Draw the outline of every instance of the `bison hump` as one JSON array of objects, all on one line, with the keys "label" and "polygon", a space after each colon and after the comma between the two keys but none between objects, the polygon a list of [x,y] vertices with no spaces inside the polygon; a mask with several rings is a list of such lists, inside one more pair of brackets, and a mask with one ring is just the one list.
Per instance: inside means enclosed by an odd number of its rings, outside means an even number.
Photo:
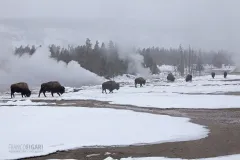
[{"label": "bison hump", "polygon": [[15,87],[28,89],[26,88],[28,88],[28,84],[24,82],[21,82],[13,84],[12,83],[11,88]]}]

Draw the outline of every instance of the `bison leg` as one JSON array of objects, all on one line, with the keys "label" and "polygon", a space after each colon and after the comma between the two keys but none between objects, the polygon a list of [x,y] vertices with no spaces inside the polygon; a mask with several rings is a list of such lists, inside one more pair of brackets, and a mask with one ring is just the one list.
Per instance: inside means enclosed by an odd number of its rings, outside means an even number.
[{"label": "bison leg", "polygon": [[14,92],[11,91],[11,98],[15,97],[14,96]]},{"label": "bison leg", "polygon": [[45,92],[46,94],[45,90],[43,93],[45,97],[46,97],[46,96]]},{"label": "bison leg", "polygon": [[53,92],[51,92],[52,97],[54,97]]},{"label": "bison leg", "polygon": [[105,90],[106,95],[107,93],[105,88]]},{"label": "bison leg", "polygon": [[142,87],[142,83],[140,83],[140,87]]},{"label": "bison leg", "polygon": [[137,88],[137,84],[135,82],[135,88]]},{"label": "bison leg", "polygon": [[56,93],[60,96],[61,96],[59,92]]},{"label": "bison leg", "polygon": [[23,97],[23,93],[21,93],[22,99]]},{"label": "bison leg", "polygon": [[41,92],[42,94],[42,89],[40,89],[38,97],[40,97]]}]

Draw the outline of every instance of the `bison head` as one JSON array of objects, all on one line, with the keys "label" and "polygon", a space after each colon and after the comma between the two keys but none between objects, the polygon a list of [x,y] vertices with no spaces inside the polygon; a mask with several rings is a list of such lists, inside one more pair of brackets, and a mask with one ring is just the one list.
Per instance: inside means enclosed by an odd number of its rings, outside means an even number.
[{"label": "bison head", "polygon": [[143,82],[144,86],[146,84],[146,80],[144,78]]},{"label": "bison head", "polygon": [[30,90],[26,92],[26,96],[29,97],[31,96],[31,91]]},{"label": "bison head", "polygon": [[120,84],[118,83],[116,83],[116,89],[119,90],[120,86]]},{"label": "bison head", "polygon": [[63,86],[61,86],[60,91],[61,94],[65,93],[65,87]]}]

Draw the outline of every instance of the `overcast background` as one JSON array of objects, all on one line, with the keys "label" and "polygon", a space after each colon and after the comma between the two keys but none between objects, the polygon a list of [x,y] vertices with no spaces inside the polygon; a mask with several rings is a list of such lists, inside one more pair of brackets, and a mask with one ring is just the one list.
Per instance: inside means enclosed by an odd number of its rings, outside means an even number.
[{"label": "overcast background", "polygon": [[152,46],[167,47],[177,47],[180,43],[186,46],[190,45],[196,48],[200,48],[208,50],[213,50],[223,49],[235,52],[238,52],[240,47],[239,43],[240,39],[239,28],[240,30],[240,13],[239,8],[240,4],[240,0],[146,0],[60,0],[0,0],[0,23],[5,25],[1,28],[2,33],[12,27],[21,28],[17,39],[25,38],[29,40],[28,43],[34,41],[37,43],[42,43],[43,39],[49,43],[54,42],[54,38],[65,40],[69,43],[83,43],[87,37],[94,40],[106,41],[111,39],[118,42],[133,45],[140,47]]}]

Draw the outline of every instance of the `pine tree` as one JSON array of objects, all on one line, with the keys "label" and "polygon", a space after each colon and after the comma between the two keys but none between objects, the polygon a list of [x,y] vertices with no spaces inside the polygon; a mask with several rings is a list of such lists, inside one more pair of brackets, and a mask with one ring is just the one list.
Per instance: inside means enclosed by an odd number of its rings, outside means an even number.
[{"label": "pine tree", "polygon": [[94,52],[97,53],[98,52],[100,48],[99,47],[99,42],[97,40],[94,47]]}]

